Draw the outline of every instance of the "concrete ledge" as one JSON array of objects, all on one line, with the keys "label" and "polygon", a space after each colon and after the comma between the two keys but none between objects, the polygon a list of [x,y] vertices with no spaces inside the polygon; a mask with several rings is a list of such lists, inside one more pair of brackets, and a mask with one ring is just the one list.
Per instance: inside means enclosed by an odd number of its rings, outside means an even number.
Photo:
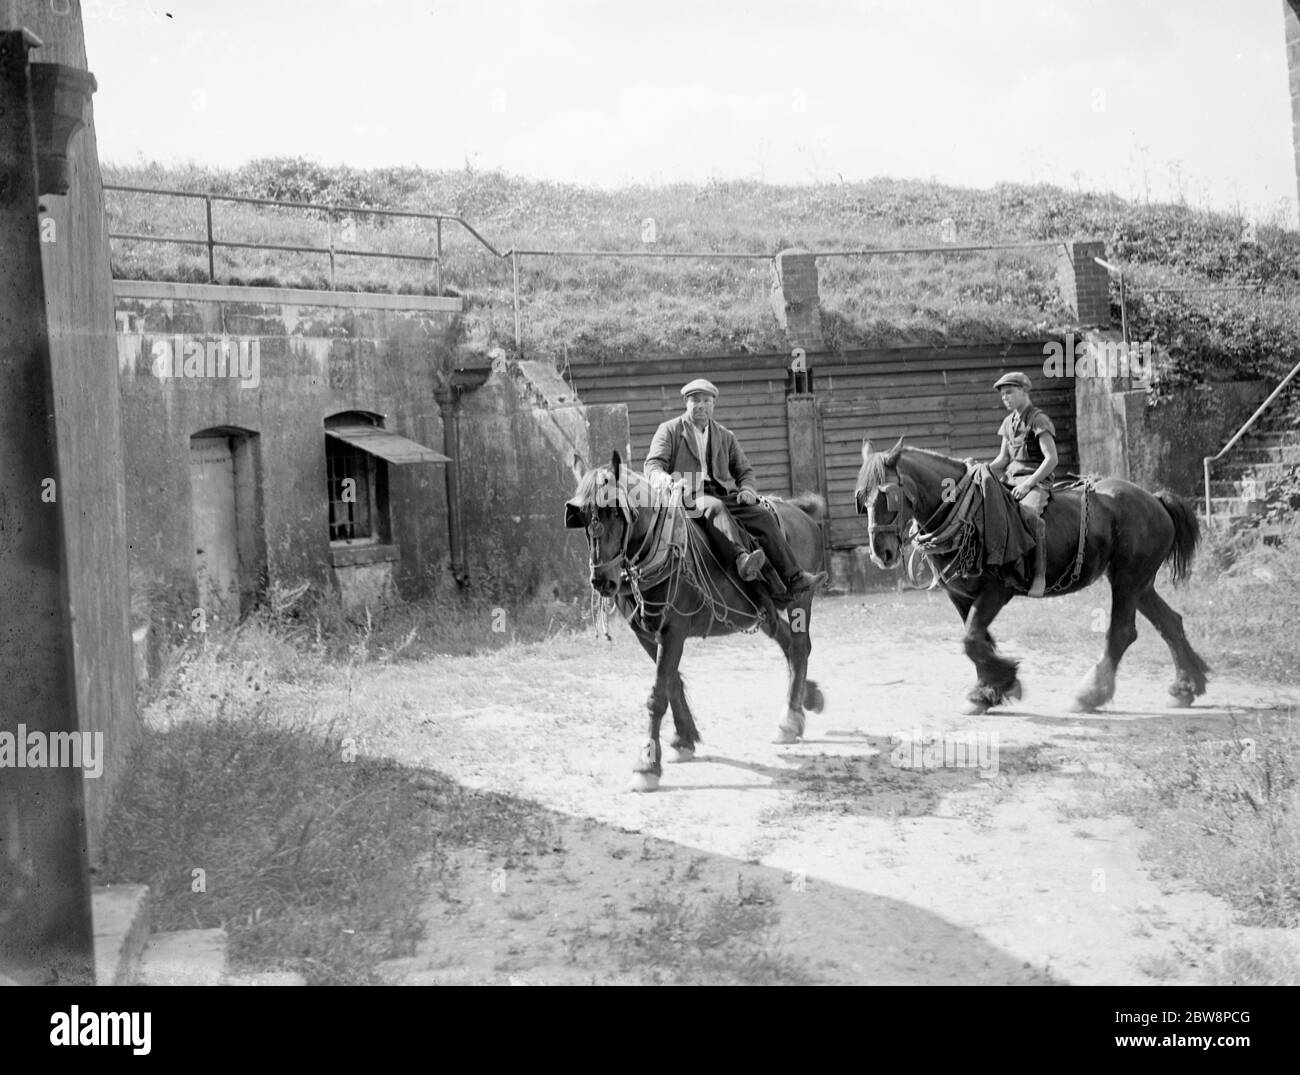
[{"label": "concrete ledge", "polygon": [[211,284],[196,284],[155,281],[113,280],[114,298],[174,300],[197,302],[227,302],[389,310],[417,310],[430,312],[459,313],[463,311],[463,300],[458,297],[448,297],[358,292],[349,292]]},{"label": "concrete ledge", "polygon": [[156,934],[150,939],[141,959],[138,985],[221,985],[226,979],[227,938],[224,929],[207,929],[178,931]]},{"label": "concrete ledge", "polygon": [[302,975],[294,972],[269,972],[265,973],[243,976],[232,976],[226,979],[224,984],[234,986],[306,986],[306,980]]},{"label": "concrete ledge", "polygon": [[391,544],[364,544],[352,546],[330,545],[330,555],[332,566],[336,568],[386,562],[395,562],[400,560],[400,552],[398,546]]},{"label": "concrete ledge", "polygon": [[125,885],[99,886],[92,890],[92,915],[94,928],[95,985],[129,984],[149,939],[148,904],[149,889],[146,885]]}]

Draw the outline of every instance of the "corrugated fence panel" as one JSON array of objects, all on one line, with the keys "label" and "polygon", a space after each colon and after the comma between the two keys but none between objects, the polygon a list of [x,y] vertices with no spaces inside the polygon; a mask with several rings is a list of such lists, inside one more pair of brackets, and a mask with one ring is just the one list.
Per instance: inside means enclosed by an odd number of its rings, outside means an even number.
[{"label": "corrugated fence panel", "polygon": [[641,469],[657,426],[685,411],[679,388],[696,377],[705,377],[719,388],[714,419],[734,433],[754,470],[757,484],[761,492],[783,496],[791,495],[786,396],[788,355],[756,355],[752,356],[728,356],[715,360],[673,357],[654,360],[571,367],[569,377],[576,392],[585,403],[627,403],[634,467]]},{"label": "corrugated fence panel", "polygon": [[878,449],[889,447],[902,435],[908,443],[952,455],[991,461],[999,450],[997,430],[1006,413],[991,385],[1003,373],[1022,368],[1034,380],[1033,402],[1048,413],[1056,426],[1061,475],[1076,468],[1074,379],[1045,380],[1040,373],[1045,354],[1043,341],[1007,346],[973,347],[931,351],[916,349],[846,353],[835,356],[809,356],[822,424],[826,480],[833,547],[850,547],[867,543],[866,519],[857,515],[853,499],[864,436]]}]

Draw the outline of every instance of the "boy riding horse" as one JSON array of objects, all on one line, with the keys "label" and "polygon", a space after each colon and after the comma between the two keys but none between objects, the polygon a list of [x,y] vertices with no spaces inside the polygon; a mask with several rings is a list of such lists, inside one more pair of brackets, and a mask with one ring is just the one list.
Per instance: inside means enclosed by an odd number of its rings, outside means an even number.
[{"label": "boy riding horse", "polygon": [[[694,504],[707,524],[715,546],[726,552],[724,563],[733,563],[742,580],[754,581],[770,558],[791,597],[798,597],[810,590],[823,579],[801,569],[782,532],[774,514],[759,503],[752,468],[732,432],[711,419],[718,390],[709,380],[696,379],[679,390],[687,405],[684,414],[658,426],[643,468],[646,476],[657,489],[666,489],[676,482],[690,483],[690,476],[699,475]],[[737,522],[758,541],[760,548],[748,552]]]},{"label": "boy riding horse", "polygon": [[999,454],[990,464],[991,471],[1011,489],[1012,496],[1019,504],[1025,517],[1033,522],[1036,530],[1035,570],[1033,582],[1027,597],[1043,597],[1045,592],[1046,546],[1045,522],[1042,513],[1051,495],[1051,480],[1058,461],[1054,426],[1050,418],[1030,402],[1031,379],[1022,372],[1012,372],[1001,377],[993,387],[1000,392],[1003,405],[1011,412],[998,429],[1002,440]]}]

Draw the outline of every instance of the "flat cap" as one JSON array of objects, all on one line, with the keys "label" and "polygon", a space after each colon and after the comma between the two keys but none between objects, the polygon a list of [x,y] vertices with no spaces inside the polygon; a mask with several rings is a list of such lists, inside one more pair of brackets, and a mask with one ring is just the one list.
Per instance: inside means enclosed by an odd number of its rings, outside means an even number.
[{"label": "flat cap", "polygon": [[1031,380],[1025,373],[1016,371],[1008,373],[1002,376],[993,386],[996,391],[1005,386],[1013,386],[1022,388],[1028,391],[1032,388]]},{"label": "flat cap", "polygon": [[719,394],[717,387],[709,381],[701,378],[692,381],[687,384],[679,391],[684,398],[695,392],[705,392],[717,397]]}]

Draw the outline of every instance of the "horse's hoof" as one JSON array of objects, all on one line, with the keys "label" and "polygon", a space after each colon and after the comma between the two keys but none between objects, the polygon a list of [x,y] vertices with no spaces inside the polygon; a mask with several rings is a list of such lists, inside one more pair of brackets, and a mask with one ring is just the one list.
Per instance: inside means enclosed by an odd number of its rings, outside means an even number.
[{"label": "horse's hoof", "polygon": [[824,707],[824,696],[821,690],[816,687],[805,687],[804,706],[814,712],[821,713]]},{"label": "horse's hoof", "polygon": [[986,702],[981,702],[971,701],[966,704],[961,711],[963,715],[971,716],[972,715],[981,715],[987,713],[991,706]]},{"label": "horse's hoof", "polygon": [[683,746],[679,747],[670,747],[664,759],[670,763],[683,763],[688,762],[694,759],[696,752],[694,746]]},{"label": "horse's hoof", "polygon": [[797,743],[801,736],[795,731],[779,726],[777,732],[777,734],[773,741],[774,744],[787,745]]},{"label": "horse's hoof", "polygon": [[1070,707],[1070,712],[1089,713],[1097,712],[1098,706],[1094,703],[1085,699],[1076,699]]},{"label": "horse's hoof", "polygon": [[1004,697],[1009,700],[1021,700],[1023,693],[1022,686],[1018,678],[1005,692]]},{"label": "horse's hoof", "polygon": [[631,790],[635,792],[651,792],[657,790],[659,786],[660,777],[654,773],[640,772],[635,772],[631,786]]},{"label": "horse's hoof", "polygon": [[1174,691],[1170,691],[1171,699],[1168,706],[1175,708],[1185,708],[1189,707],[1193,704],[1194,696],[1193,692]]}]

